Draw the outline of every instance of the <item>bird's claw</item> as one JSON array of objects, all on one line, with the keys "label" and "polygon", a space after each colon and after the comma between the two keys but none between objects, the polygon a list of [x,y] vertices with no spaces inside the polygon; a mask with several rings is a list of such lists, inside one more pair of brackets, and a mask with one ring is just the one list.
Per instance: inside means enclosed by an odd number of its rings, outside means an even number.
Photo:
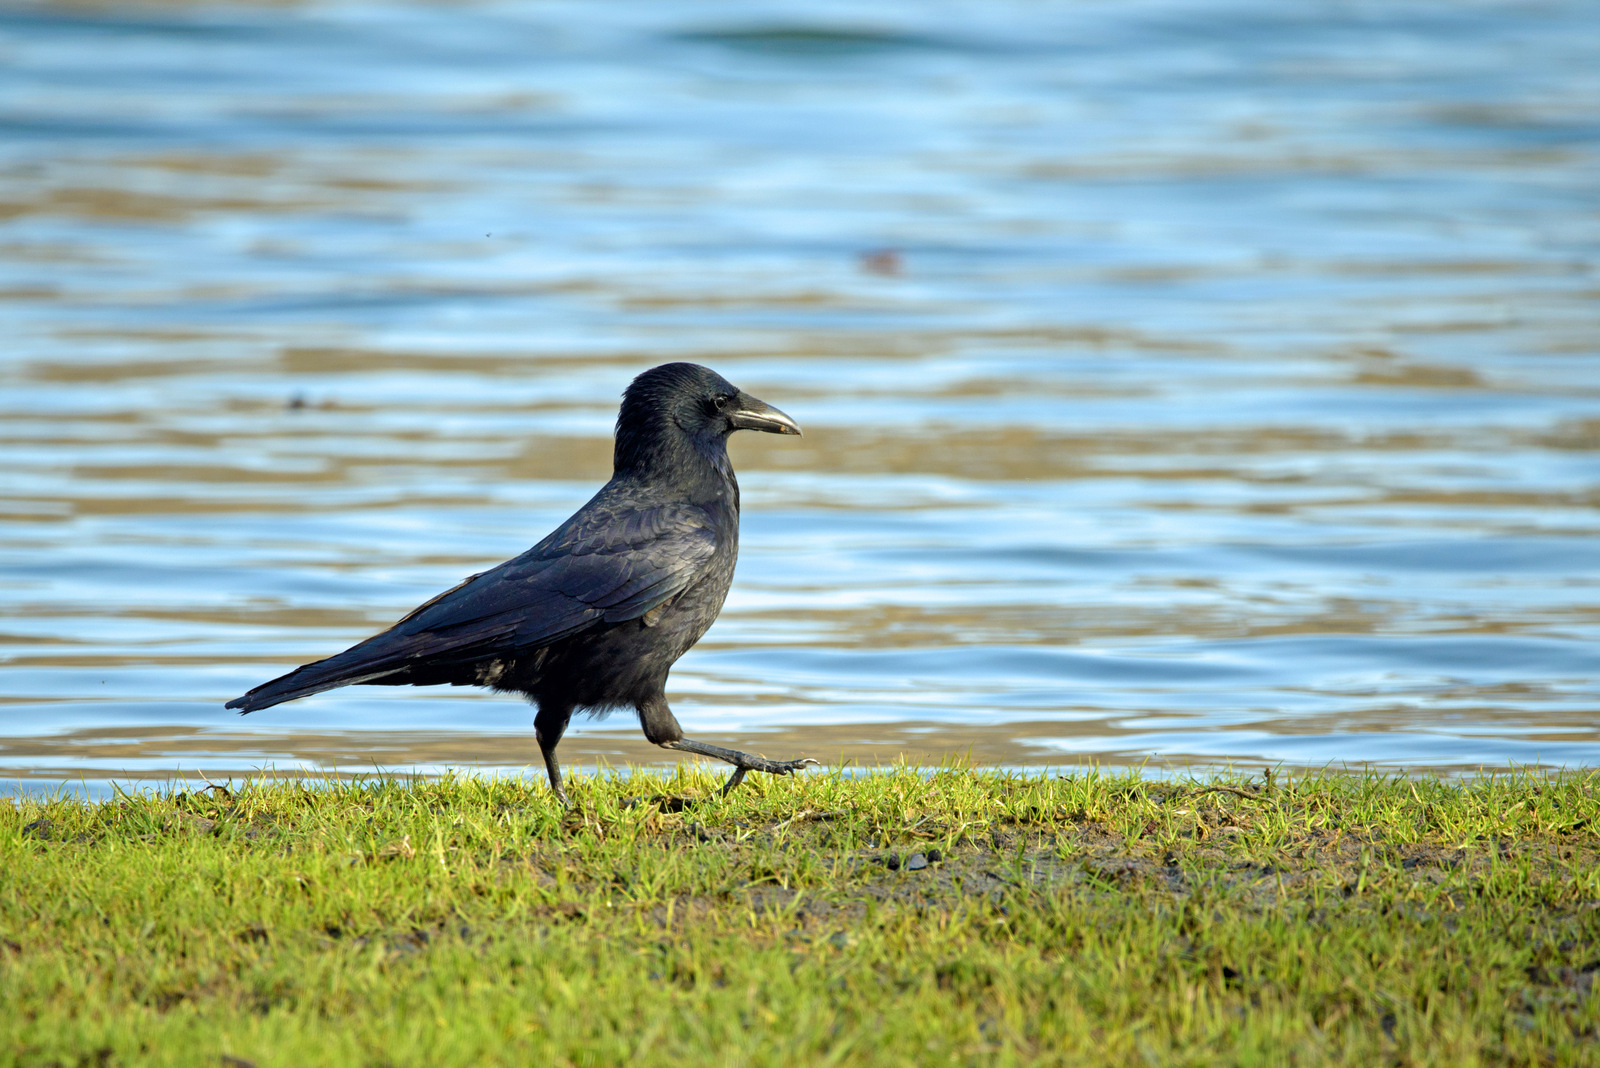
[{"label": "bird's claw", "polygon": [[725,796],[742,782],[748,772],[754,770],[777,775],[786,775],[800,771],[809,766],[820,766],[820,762],[811,758],[802,758],[785,761],[774,761],[742,754],[745,760],[736,764],[734,771],[719,793]]},{"label": "bird's claw", "polygon": [[720,792],[725,795],[742,781],[749,771],[758,771],[769,774],[782,775],[791,774],[820,762],[810,758],[802,758],[785,761],[775,761],[759,756],[688,739],[680,738],[660,743],[664,748],[685,752],[726,762],[733,765],[735,770]]},{"label": "bird's claw", "polygon": [[760,757],[750,757],[748,764],[742,762],[736,766],[740,772],[752,770],[778,775],[792,774],[810,766],[818,766],[819,762],[810,758],[802,758],[784,761],[775,761]]},{"label": "bird's claw", "polygon": [[782,766],[781,775],[800,771],[807,767],[814,766],[821,766],[821,762],[811,758],[801,758],[793,760],[778,762]]}]

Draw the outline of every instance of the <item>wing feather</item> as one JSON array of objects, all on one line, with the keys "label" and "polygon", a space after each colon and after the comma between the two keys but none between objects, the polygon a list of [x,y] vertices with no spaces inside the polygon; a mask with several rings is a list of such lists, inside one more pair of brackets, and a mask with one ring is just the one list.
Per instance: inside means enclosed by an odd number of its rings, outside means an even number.
[{"label": "wing feather", "polygon": [[679,594],[700,576],[718,548],[712,517],[694,506],[609,507],[602,494],[528,552],[469,579],[415,609],[389,629],[331,658],[307,665],[252,690],[226,706],[247,712],[343,685],[374,681],[402,672],[420,660],[440,666],[537,649],[601,623],[621,622],[641,617]]}]

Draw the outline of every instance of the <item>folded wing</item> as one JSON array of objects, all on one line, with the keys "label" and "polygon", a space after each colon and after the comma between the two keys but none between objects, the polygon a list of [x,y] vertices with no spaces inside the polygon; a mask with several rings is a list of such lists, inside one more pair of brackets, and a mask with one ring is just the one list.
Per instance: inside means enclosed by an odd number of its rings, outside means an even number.
[{"label": "folded wing", "polygon": [[389,629],[331,658],[302,666],[231,701],[226,707],[245,713],[332,688],[398,678],[425,664],[432,674],[506,654],[525,653],[599,625],[636,619],[679,594],[700,576],[717,548],[712,519],[694,506],[668,505],[651,508],[608,506],[603,493],[528,552],[466,581],[417,608]]}]

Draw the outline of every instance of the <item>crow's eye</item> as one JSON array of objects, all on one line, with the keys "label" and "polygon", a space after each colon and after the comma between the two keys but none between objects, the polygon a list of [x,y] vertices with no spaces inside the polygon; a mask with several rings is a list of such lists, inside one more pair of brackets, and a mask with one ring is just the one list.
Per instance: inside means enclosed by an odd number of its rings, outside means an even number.
[{"label": "crow's eye", "polygon": [[723,394],[716,397],[713,402],[717,410],[725,412],[733,406],[734,398],[730,395]]}]

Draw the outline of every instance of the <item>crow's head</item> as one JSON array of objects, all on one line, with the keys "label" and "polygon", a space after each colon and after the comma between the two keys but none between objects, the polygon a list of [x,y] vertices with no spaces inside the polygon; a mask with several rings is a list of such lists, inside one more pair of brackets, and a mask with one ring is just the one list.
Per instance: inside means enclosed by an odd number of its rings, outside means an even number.
[{"label": "crow's head", "polygon": [[675,443],[692,443],[702,452],[709,449],[719,452],[729,433],[746,428],[770,433],[800,435],[800,428],[787,414],[738,389],[707,367],[688,363],[672,363],[656,367],[637,376],[625,391],[617,423],[616,465],[621,469],[664,449],[670,451]]}]

